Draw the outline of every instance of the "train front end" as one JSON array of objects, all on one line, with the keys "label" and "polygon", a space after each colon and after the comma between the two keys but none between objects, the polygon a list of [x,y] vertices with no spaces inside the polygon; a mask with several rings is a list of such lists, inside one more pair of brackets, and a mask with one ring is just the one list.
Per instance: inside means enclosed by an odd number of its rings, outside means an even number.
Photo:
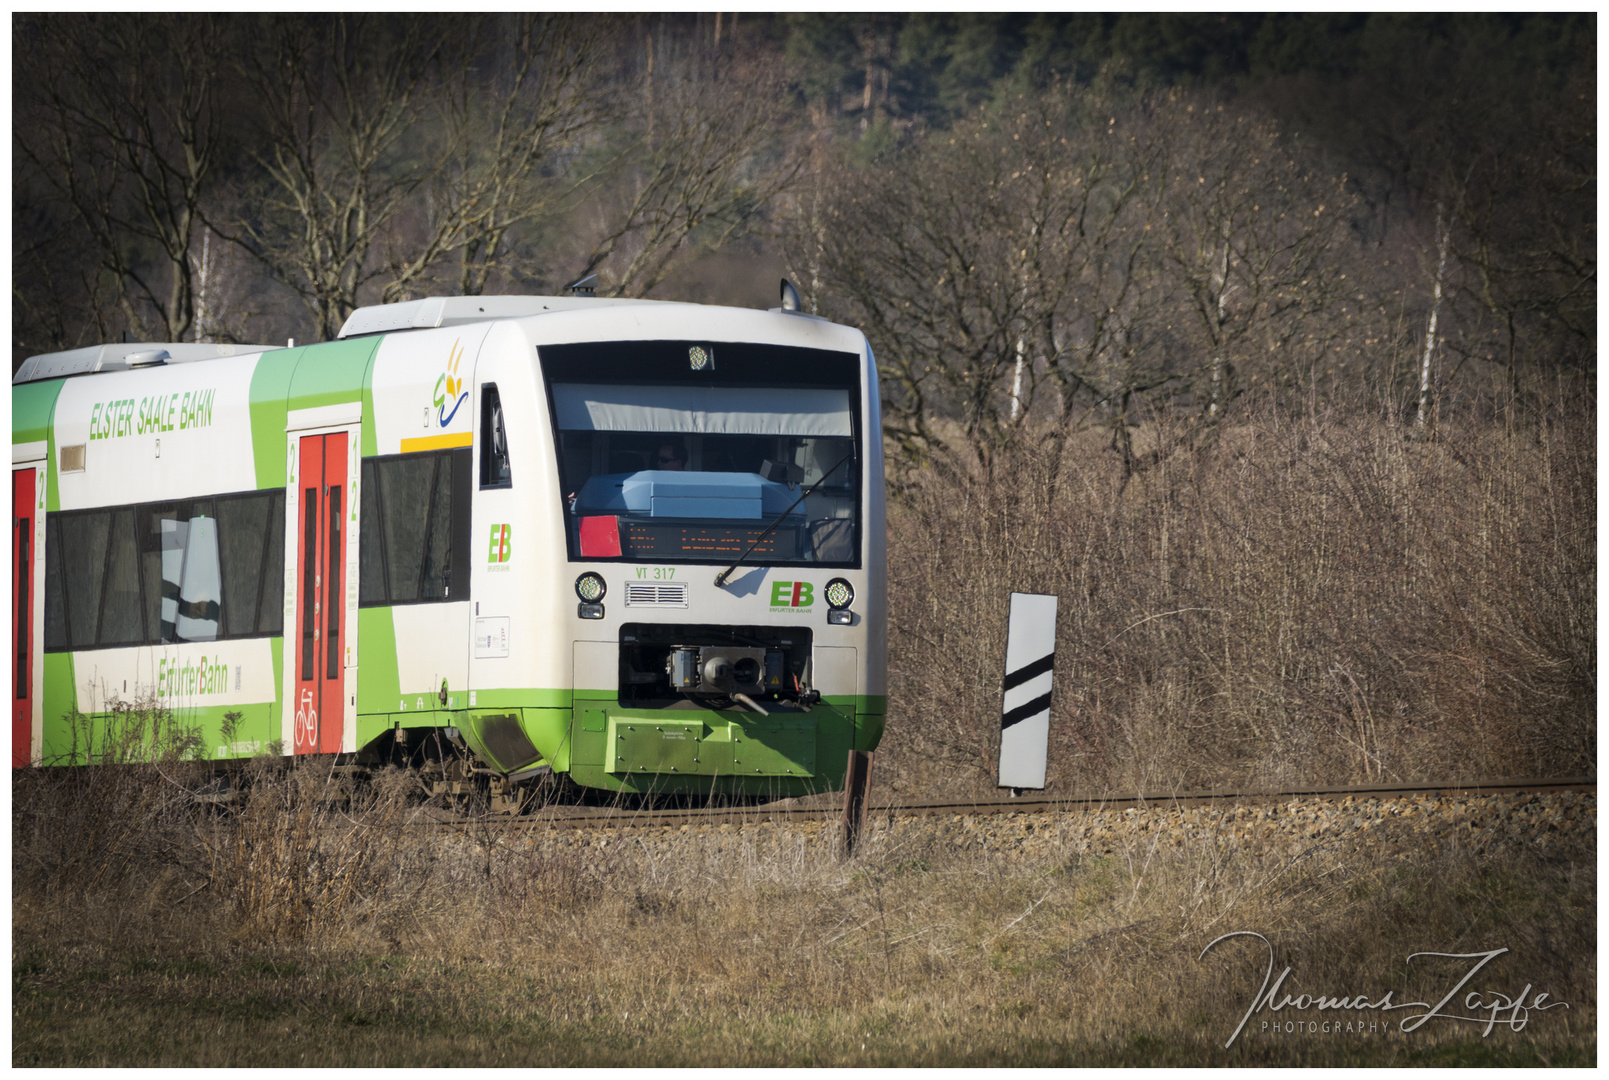
[{"label": "train front end", "polygon": [[[488,543],[475,591],[478,608],[508,607],[508,614],[476,612],[476,665],[484,669],[504,658],[541,668],[536,684],[562,688],[520,725],[548,765],[584,786],[618,791],[789,796],[842,788],[848,752],[876,748],[886,713],[884,506],[877,382],[871,352],[860,332],[799,314],[653,304],[603,327],[554,315],[523,322],[531,394],[501,395],[481,423],[483,475],[510,476],[506,514],[483,496],[475,529]],[[472,731],[487,758],[497,753],[489,726]],[[522,555],[538,576],[507,577]],[[516,624],[524,627],[525,649],[510,639]],[[538,550],[521,552],[520,531]]]}]

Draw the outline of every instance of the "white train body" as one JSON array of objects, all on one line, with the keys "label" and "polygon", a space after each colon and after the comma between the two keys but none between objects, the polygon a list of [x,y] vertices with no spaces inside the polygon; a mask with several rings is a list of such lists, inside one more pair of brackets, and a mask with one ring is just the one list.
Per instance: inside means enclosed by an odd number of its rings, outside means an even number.
[{"label": "white train body", "polygon": [[448,739],[500,776],[552,770],[604,789],[791,793],[841,785],[846,751],[876,746],[886,710],[884,510],[876,364],[861,333],[801,313],[578,298],[445,298],[357,311],[337,342],[299,348],[171,346],[156,360],[112,347],[32,358],[13,379],[14,508],[30,542],[13,547],[15,679],[14,764],[68,763],[129,752],[118,726],[135,706],[155,709],[194,737],[193,756],[335,753],[385,761]]}]

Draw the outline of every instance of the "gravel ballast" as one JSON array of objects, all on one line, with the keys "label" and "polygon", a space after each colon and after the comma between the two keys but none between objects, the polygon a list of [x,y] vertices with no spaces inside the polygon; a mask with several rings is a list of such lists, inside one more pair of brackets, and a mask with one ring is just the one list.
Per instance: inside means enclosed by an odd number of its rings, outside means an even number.
[{"label": "gravel ballast", "polygon": [[[1138,842],[1148,849],[1213,848],[1292,854],[1316,847],[1404,859],[1457,848],[1477,856],[1518,847],[1539,850],[1596,843],[1596,792],[1556,792],[1442,796],[1295,798],[1288,801],[1216,805],[1171,805],[1037,812],[915,814],[875,811],[868,820],[864,847],[895,847],[1020,858],[1032,861],[1131,851]],[[836,857],[840,829],[837,820],[781,822],[761,818],[751,823],[693,824],[634,827],[571,827],[532,830],[528,843],[543,852],[639,852],[652,856],[693,845],[716,853],[740,849],[749,856]]]}]

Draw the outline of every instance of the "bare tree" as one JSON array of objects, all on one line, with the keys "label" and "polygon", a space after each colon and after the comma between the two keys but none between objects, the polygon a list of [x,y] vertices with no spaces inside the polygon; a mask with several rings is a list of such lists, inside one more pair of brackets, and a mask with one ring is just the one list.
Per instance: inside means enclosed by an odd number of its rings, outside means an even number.
[{"label": "bare tree", "polygon": [[103,278],[94,255],[73,220],[52,210],[48,192],[41,194],[42,183],[29,182],[20,154],[14,158],[19,176],[13,187],[12,370],[33,353],[82,345],[89,334],[105,330],[108,316],[117,314],[112,306],[101,302],[96,290]]},{"label": "bare tree", "polygon": [[216,340],[218,318],[217,305],[217,261],[214,257],[210,229],[202,233],[200,253],[191,255],[191,262],[196,284],[196,310],[195,315],[197,342],[211,342]]},{"label": "bare tree", "polygon": [[[606,24],[595,18],[526,14],[505,19],[479,19],[466,32],[462,48],[468,55],[445,66],[452,76],[439,95],[440,125],[452,154],[431,187],[432,212],[423,236],[388,245],[383,300],[403,299],[447,257],[455,263],[457,293],[478,296],[498,270],[520,269],[515,242],[519,228],[555,212],[586,177],[569,176],[569,168],[591,135],[613,114],[603,94],[607,71],[599,59]],[[476,56],[486,56],[491,63],[474,63]]]},{"label": "bare tree", "polygon": [[248,190],[233,214],[219,223],[219,231],[242,245],[299,295],[313,317],[318,337],[332,339],[359,301],[359,290],[386,273],[386,263],[372,257],[388,230],[440,167],[441,146],[423,138],[443,38],[425,17],[389,19],[338,15],[327,17],[278,16],[264,21],[259,46],[243,53],[240,71],[258,107],[262,127],[251,154],[261,173],[260,190]]},{"label": "bare tree", "polygon": [[1147,152],[1121,128],[1099,94],[1058,92],[1012,102],[1000,115],[981,115],[927,139],[886,165],[862,171],[843,165],[819,181],[831,191],[832,210],[793,235],[795,251],[823,262],[826,298],[834,311],[863,326],[878,343],[885,376],[885,428],[916,458],[937,438],[935,422],[948,415],[981,459],[1028,418],[1047,379],[1056,391],[1055,415],[1065,420],[1089,395],[1093,368],[1108,352],[1137,269],[1145,231],[1132,225]]},{"label": "bare tree", "polygon": [[646,295],[692,247],[715,251],[752,232],[763,222],[767,206],[796,182],[802,170],[802,159],[789,152],[778,129],[778,118],[785,110],[787,81],[778,67],[762,58],[724,68],[718,82],[698,77],[696,65],[687,61],[677,71],[661,56],[639,131],[611,164],[626,177],[627,191],[618,209],[599,208],[604,222],[578,277],[601,272],[605,295]]},{"label": "bare tree", "polygon": [[804,242],[820,251],[823,310],[861,326],[877,344],[885,395],[884,428],[911,457],[920,458],[940,437],[935,426],[945,414],[955,418],[968,440],[996,429],[1007,403],[1002,383],[1014,366],[1016,333],[1023,320],[1020,275],[1008,254],[1020,239],[1016,200],[1007,192],[1012,170],[985,125],[977,121],[960,130],[937,151],[920,146],[886,166],[865,172],[844,162],[815,180],[826,188],[829,206]]},{"label": "bare tree", "polygon": [[1340,270],[1336,257],[1349,200],[1343,179],[1327,178],[1301,160],[1298,147],[1268,123],[1207,99],[1174,92],[1157,104],[1155,135],[1166,151],[1166,182],[1159,219],[1165,262],[1184,317],[1195,360],[1185,370],[1197,381],[1208,418],[1218,418],[1228,400],[1231,363],[1237,358],[1280,374],[1291,364],[1299,345],[1308,356],[1327,345],[1316,314],[1334,299]]},{"label": "bare tree", "polygon": [[1433,277],[1432,300],[1424,342],[1420,370],[1418,403],[1414,426],[1422,428],[1426,425],[1429,411],[1432,364],[1438,344],[1438,323],[1445,290],[1448,252],[1452,234],[1443,206],[1437,203],[1435,224],[1436,266]]},{"label": "bare tree", "polygon": [[1509,404],[1523,398],[1521,370],[1546,365],[1588,367],[1596,348],[1596,132],[1595,87],[1582,75],[1556,88],[1545,85],[1554,74],[1539,71],[1533,93],[1500,102],[1468,120],[1458,154],[1450,149],[1433,182],[1453,232],[1453,257],[1464,310],[1480,315],[1487,334],[1469,333],[1449,345],[1464,359],[1477,356],[1502,364]]},{"label": "bare tree", "polygon": [[191,257],[202,236],[202,208],[212,189],[221,144],[227,136],[218,103],[221,57],[227,53],[221,23],[211,16],[67,16],[30,17],[19,26],[30,47],[18,50],[15,145],[20,159],[67,210],[93,253],[95,269],[84,279],[85,292],[110,299],[127,329],[148,340],[182,341],[192,332],[196,313],[196,285]]}]

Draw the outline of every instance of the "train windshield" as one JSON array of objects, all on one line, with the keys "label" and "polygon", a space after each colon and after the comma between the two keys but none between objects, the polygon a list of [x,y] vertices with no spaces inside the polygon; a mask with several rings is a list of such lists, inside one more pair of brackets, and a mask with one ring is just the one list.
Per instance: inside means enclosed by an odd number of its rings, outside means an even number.
[{"label": "train windshield", "polygon": [[[806,369],[787,379],[800,357],[780,356],[765,365],[762,346],[704,346],[717,366],[714,373],[696,371],[686,358],[695,345],[648,342],[650,355],[670,353],[661,372],[644,371],[641,356],[624,371],[610,372],[608,363],[587,364],[585,381],[564,378],[568,365],[550,362],[549,349],[543,350],[557,442],[571,558],[728,563],[753,548],[748,563],[858,566],[859,528],[858,378],[839,359],[837,373]],[[817,352],[771,349],[774,354]],[[656,380],[631,378],[656,374]]]}]

